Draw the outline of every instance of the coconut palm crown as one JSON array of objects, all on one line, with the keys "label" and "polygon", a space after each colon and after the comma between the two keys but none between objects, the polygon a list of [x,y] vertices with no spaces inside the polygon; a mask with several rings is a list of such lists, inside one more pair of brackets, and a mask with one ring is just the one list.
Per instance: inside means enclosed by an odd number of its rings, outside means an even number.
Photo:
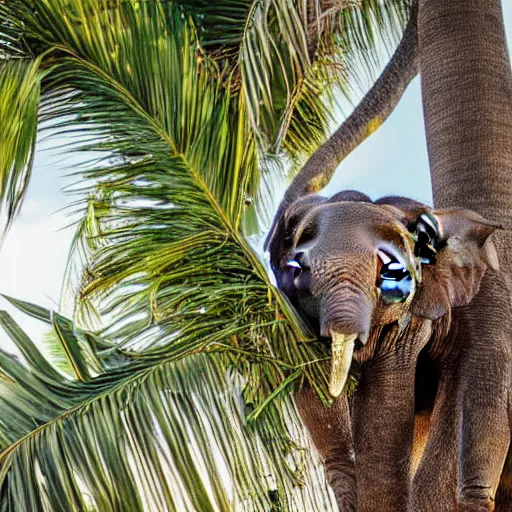
[{"label": "coconut palm crown", "polygon": [[377,31],[392,39],[407,18],[408,2],[367,0],[360,2],[240,0],[227,2],[146,0],[11,0],[0,3],[0,203],[4,234],[18,213],[28,184],[38,132],[67,137],[64,151],[91,152],[102,155],[76,169],[79,177],[76,234],[67,277],[67,295],[74,297],[73,320],[19,300],[7,298],[17,308],[49,325],[50,355],[43,354],[6,312],[0,313],[1,326],[18,347],[19,357],[0,351],[0,510],[102,510],[330,510],[334,503],[317,460],[306,451],[310,448],[286,391],[307,380],[327,403],[327,351],[313,340],[270,280],[244,235],[258,232],[258,212],[283,159],[296,166],[324,140],[329,125],[333,87],[346,87],[356,49],[371,56]]}]

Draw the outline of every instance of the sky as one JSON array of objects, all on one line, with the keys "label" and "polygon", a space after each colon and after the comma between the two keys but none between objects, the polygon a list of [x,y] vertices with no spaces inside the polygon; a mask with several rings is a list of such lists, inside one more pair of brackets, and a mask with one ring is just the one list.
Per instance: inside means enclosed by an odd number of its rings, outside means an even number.
[{"label": "sky", "polygon": [[[61,190],[73,181],[67,175],[77,163],[76,157],[65,157],[49,150],[48,144],[43,141],[38,141],[33,174],[24,205],[0,252],[0,292],[51,309],[58,308],[62,279],[73,232],[72,228],[66,228],[70,220],[63,209],[72,199]],[[343,189],[357,189],[375,198],[389,194],[409,196],[425,203],[431,203],[430,183],[420,95],[420,83],[417,77],[409,86],[398,106],[381,128],[346,158],[323,193],[328,195]],[[27,333],[35,339],[39,338],[44,330],[40,323],[19,313],[0,298],[0,308],[8,310]],[[503,0],[503,6],[509,49],[512,49],[512,2]],[[12,350],[12,345],[4,333],[0,331],[0,347]],[[342,123],[343,117],[340,112],[338,121]],[[345,106],[345,114],[351,113]]]}]

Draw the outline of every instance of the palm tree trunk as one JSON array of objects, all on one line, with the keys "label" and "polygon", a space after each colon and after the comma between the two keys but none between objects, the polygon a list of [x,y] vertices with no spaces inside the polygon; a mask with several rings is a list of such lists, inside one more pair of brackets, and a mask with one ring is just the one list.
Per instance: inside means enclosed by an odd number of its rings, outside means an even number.
[{"label": "palm tree trunk", "polygon": [[[452,418],[448,415],[441,420],[446,424],[456,418],[463,418],[465,422],[457,438],[458,454],[458,511],[494,510],[493,500],[510,439],[506,400],[498,400],[499,406],[489,408],[491,414],[478,407],[478,397],[487,395],[491,398],[509,396],[507,375],[510,370],[510,329],[499,317],[499,311],[510,313],[510,299],[512,268],[510,249],[512,222],[512,76],[506,42],[500,0],[420,0],[418,26],[420,68],[428,150],[435,207],[460,207],[472,209],[490,220],[500,223],[508,230],[495,234],[495,240],[500,258],[501,272],[498,276],[489,274],[478,296],[466,311],[469,319],[477,319],[476,326],[452,342],[461,357],[455,371],[460,393],[454,404]],[[510,510],[510,460],[502,474],[495,511]],[[421,469],[430,468],[437,472],[441,462],[446,462],[449,455],[443,453],[431,466],[426,462]],[[486,340],[487,359],[481,357],[477,340],[484,335]],[[490,374],[503,377],[491,383]],[[484,447],[497,446],[492,455]]]},{"label": "palm tree trunk", "polygon": [[512,77],[506,43],[500,0],[420,0],[419,15],[419,37],[422,92],[435,207],[463,207],[473,209],[491,220],[498,221],[507,228],[512,228]]}]

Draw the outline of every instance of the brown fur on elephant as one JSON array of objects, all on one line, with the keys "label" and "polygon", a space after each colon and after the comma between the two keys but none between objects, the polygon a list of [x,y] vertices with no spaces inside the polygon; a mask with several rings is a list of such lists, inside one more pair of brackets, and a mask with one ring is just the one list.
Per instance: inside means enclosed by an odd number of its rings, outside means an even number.
[{"label": "brown fur on elephant", "polygon": [[[310,277],[283,275],[277,279],[294,304],[316,325],[320,335],[344,334],[335,351],[336,369],[331,388],[337,392],[343,379],[337,374],[347,368],[351,349],[363,377],[351,403],[343,394],[328,413],[308,390],[296,397],[299,409],[324,460],[341,509],[365,511],[453,512],[512,511],[512,455],[507,456],[510,444],[512,353],[512,77],[504,32],[500,0],[417,0],[400,46],[380,79],[345,125],[307,162],[286,193],[267,240],[276,273],[291,260],[309,269]],[[338,163],[364,138],[365,118],[386,118],[419,66],[435,209],[440,232],[435,262],[422,263],[414,276],[416,290],[404,290],[404,303],[381,305],[383,294],[378,292],[381,268],[387,262],[378,255],[379,245],[391,239],[402,255],[383,251],[391,261],[405,264],[407,237],[397,222],[411,229],[427,208],[409,200],[387,198],[372,205],[362,193],[346,192],[327,200],[308,194],[326,185]],[[344,253],[337,259],[311,248],[302,263],[287,257],[303,243],[313,245],[318,236],[329,241],[331,253]],[[306,297],[307,288],[316,294],[315,300]],[[491,235],[496,224],[504,227]],[[291,287],[296,276],[299,290]],[[413,276],[414,261],[408,271]]]},{"label": "brown fur on elephant", "polygon": [[[371,203],[367,197],[354,191],[346,191],[328,199],[317,196],[305,196],[288,207],[277,231],[269,243],[272,267],[280,287],[323,339],[330,344],[340,334],[353,343],[350,353],[361,379],[352,397],[341,395],[332,409],[325,409],[309,389],[296,395],[299,410],[323,458],[341,510],[378,511],[404,511],[408,509],[412,467],[411,461],[414,433],[414,415],[430,416],[434,406],[435,389],[446,378],[443,363],[449,356],[458,309],[469,304],[477,294],[486,270],[498,271],[497,254],[490,236],[497,226],[468,210],[432,211],[425,205],[403,198],[390,197]],[[416,447],[415,452],[418,458],[423,449]]]}]

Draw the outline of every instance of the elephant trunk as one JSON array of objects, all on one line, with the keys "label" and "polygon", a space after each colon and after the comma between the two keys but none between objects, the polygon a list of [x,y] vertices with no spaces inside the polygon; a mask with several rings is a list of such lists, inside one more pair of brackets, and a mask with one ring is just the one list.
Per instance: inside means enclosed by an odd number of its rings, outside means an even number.
[{"label": "elephant trunk", "polygon": [[344,388],[352,362],[353,353],[357,343],[364,344],[368,337],[373,309],[373,301],[369,296],[361,291],[355,293],[348,286],[344,286],[333,294],[328,296],[323,310],[325,314],[322,324],[322,333],[331,338],[331,349],[332,353],[331,372],[329,391],[333,397],[338,397]]},{"label": "elephant trunk", "polygon": [[321,325],[321,332],[322,336],[330,337],[333,332],[346,335],[356,335],[360,343],[365,344],[369,333],[375,302],[375,297],[361,289],[355,287],[351,284],[346,284],[341,286],[325,297],[322,310],[323,314]]}]

